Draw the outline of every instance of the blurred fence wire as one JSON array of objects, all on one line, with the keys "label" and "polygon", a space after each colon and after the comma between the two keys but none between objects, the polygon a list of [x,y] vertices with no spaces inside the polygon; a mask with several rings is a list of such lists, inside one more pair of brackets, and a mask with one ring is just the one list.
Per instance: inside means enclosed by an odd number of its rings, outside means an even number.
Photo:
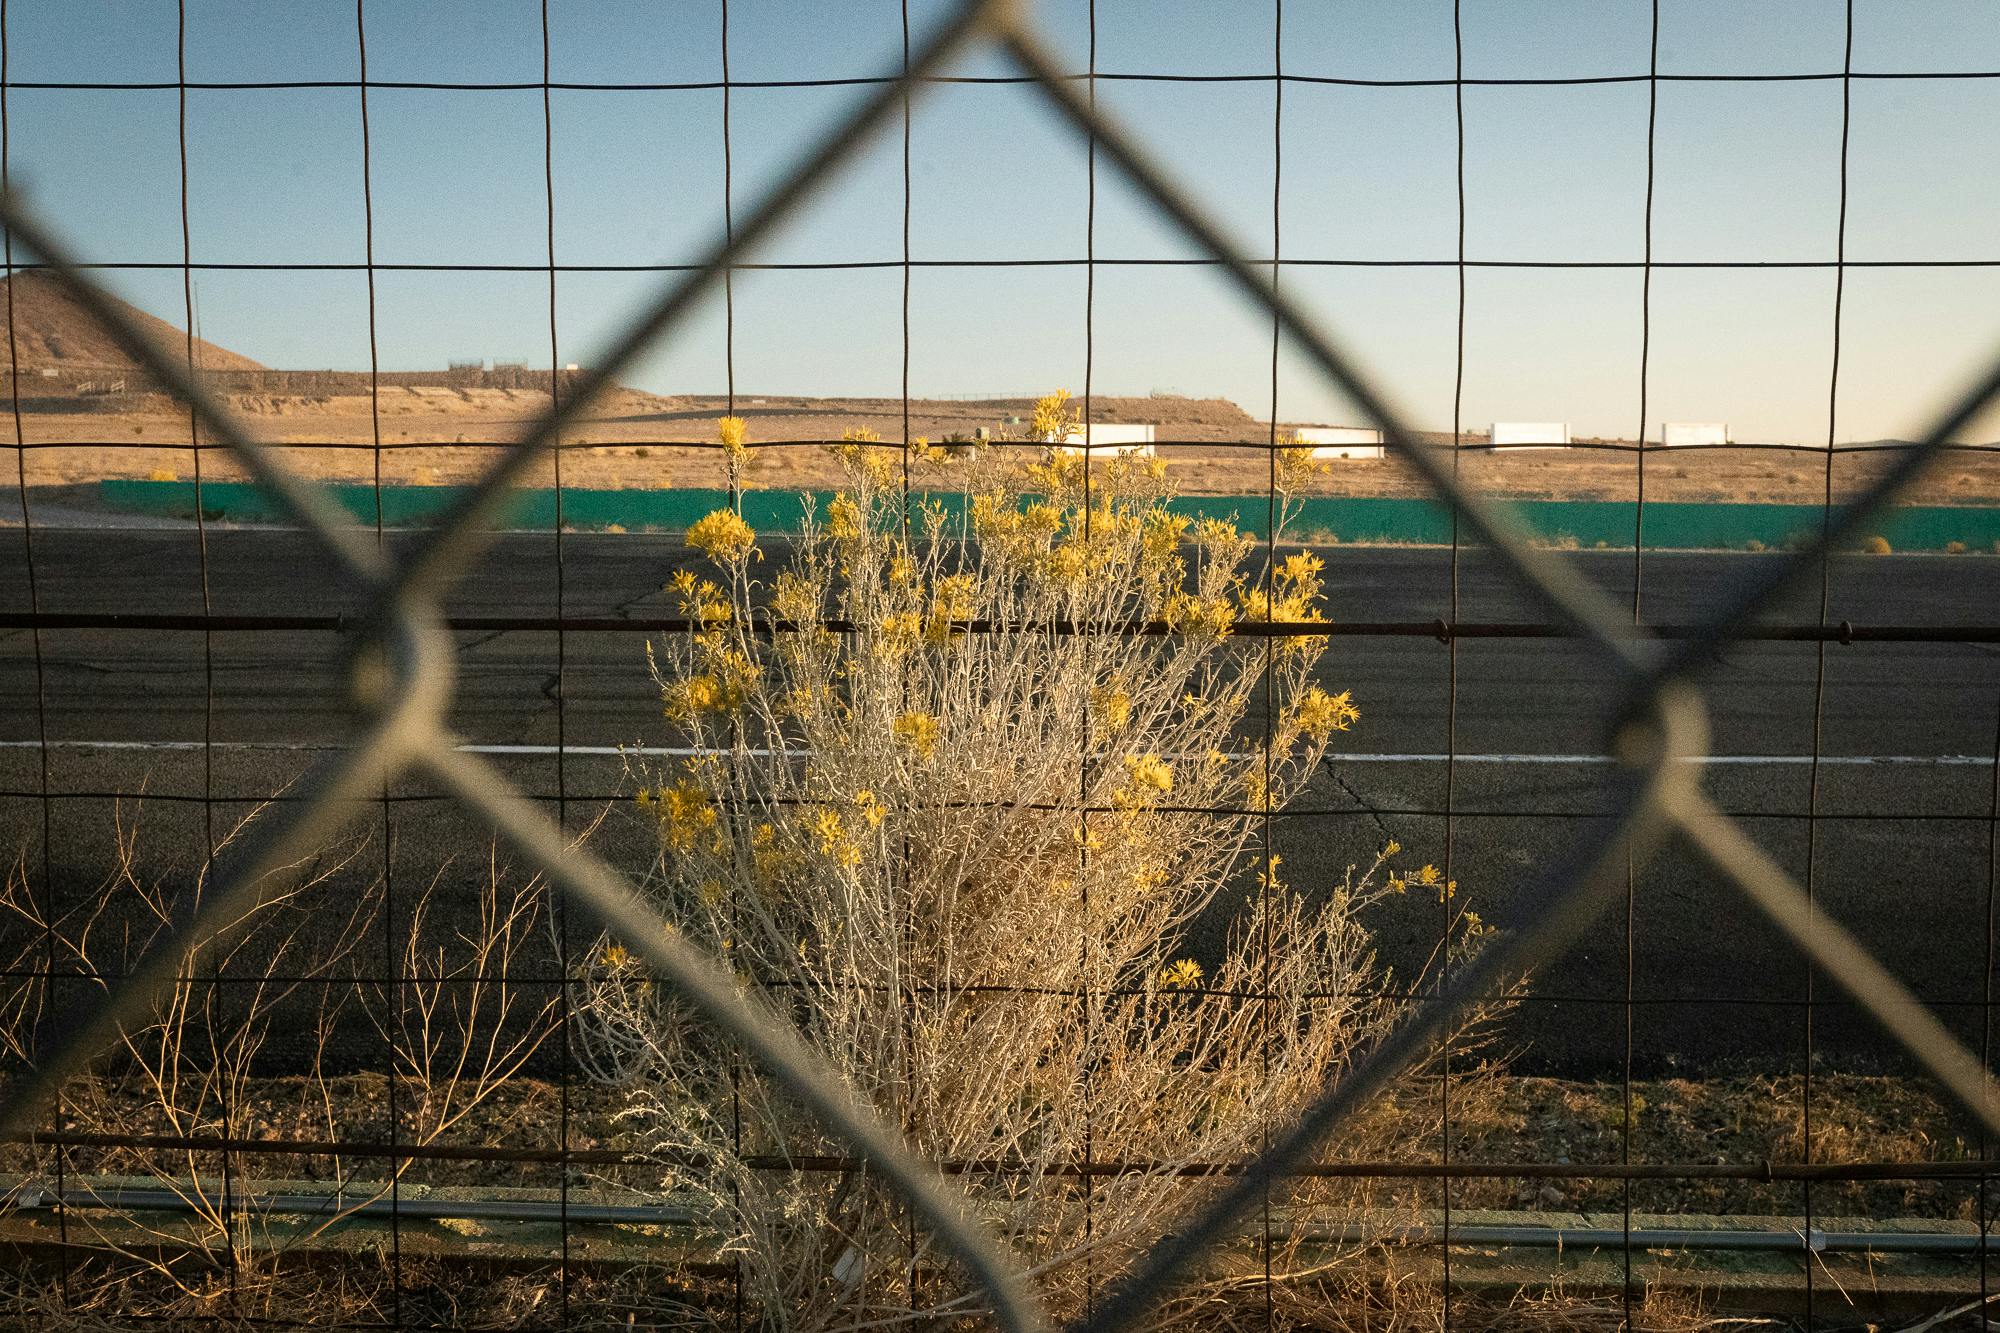
[{"label": "blurred fence wire", "polygon": [[[0,1130],[19,1140],[62,1143],[41,1120],[55,1091],[142,1015],[188,957],[218,947],[230,925],[342,826],[365,816],[398,776],[425,773],[536,865],[572,909],[622,942],[907,1196],[1006,1329],[1042,1327],[1031,1286],[1005,1243],[966,1213],[940,1164],[922,1161],[773,1014],[743,1000],[725,967],[682,942],[615,868],[571,841],[484,756],[458,745],[448,726],[457,662],[443,599],[488,552],[512,492],[642,354],[677,337],[698,301],[716,292],[871,139],[895,128],[957,61],[978,49],[1000,56],[1089,147],[1093,167],[1120,174],[1272,323],[1273,343],[1301,354],[1451,506],[1465,541],[1487,546],[1547,619],[1529,627],[1412,623],[1332,630],[1471,637],[1530,632],[1578,637],[1622,687],[1619,705],[1602,719],[1603,783],[1616,813],[1502,927],[1494,943],[1317,1099],[1291,1130],[1251,1161],[1229,1165],[1217,1191],[1096,1302],[1081,1329],[1098,1333],[1134,1326],[1190,1266],[1258,1209],[1274,1178],[1314,1170],[1314,1148],[1448,1033],[1463,1009],[1559,955],[1630,889],[1632,869],[1669,839],[1682,839],[1786,934],[1819,975],[1848,993],[1985,1134],[2000,1138],[2000,1101],[1984,1061],[1960,1042],[1700,788],[1697,759],[1709,753],[1701,672],[1735,642],[1773,634],[1755,620],[1787,593],[1825,581],[1829,556],[1854,542],[2000,392],[2000,360],[1942,409],[1857,503],[1831,506],[1810,543],[1717,597],[1709,619],[1659,632],[1536,543],[1503,508],[1463,483],[1457,449],[1422,439],[1349,348],[1280,287],[1275,260],[1241,255],[1199,200],[1199,183],[1177,180],[1148,149],[1144,135],[1112,120],[1040,36],[1026,5],[1006,0],[967,0],[807,150],[769,192],[729,225],[698,264],[680,267],[642,313],[582,372],[552,370],[550,408],[410,554],[400,559],[258,441],[190,368],[159,348],[98,286],[26,189],[0,197],[10,273],[24,265],[52,270],[132,359],[187,404],[202,434],[228,451],[319,546],[322,576],[362,592],[370,611],[351,632],[350,679],[360,719],[350,744],[320,760],[291,799],[213,863],[214,890],[196,898],[144,962],[103,997],[42,1033],[31,1065],[13,1072],[0,1105]],[[1823,619],[1785,634],[1824,646],[1856,635]],[[1144,632],[1146,626],[1055,626],[1076,634]],[[1328,634],[1317,624],[1246,627],[1250,632]],[[559,618],[535,625],[562,631],[600,627]],[[186,621],[211,633],[232,627],[213,618]],[[38,631],[64,622],[28,616]],[[355,1147],[399,1155],[395,1144]]]}]

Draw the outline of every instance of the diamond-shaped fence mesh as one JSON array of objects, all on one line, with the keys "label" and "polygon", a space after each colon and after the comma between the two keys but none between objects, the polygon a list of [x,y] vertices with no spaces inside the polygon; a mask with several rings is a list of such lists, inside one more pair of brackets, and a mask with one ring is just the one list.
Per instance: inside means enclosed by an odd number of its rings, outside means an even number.
[{"label": "diamond-shaped fence mesh", "polygon": [[[1450,504],[1457,536],[1483,545],[1551,622],[1543,631],[1581,640],[1616,687],[1617,706],[1599,719],[1611,815],[1500,922],[1496,939],[1315,1098],[1290,1130],[1224,1173],[1225,1182],[1091,1303],[1083,1329],[1133,1327],[1203,1255],[1267,1203],[1273,1182],[1310,1166],[1317,1147],[1448,1035],[1467,1009],[1558,957],[1629,890],[1634,869],[1668,840],[1681,839],[1785,935],[1815,971],[1864,1010],[1983,1134],[2000,1135],[2000,1102],[1986,1066],[1700,788],[1698,761],[1710,751],[1701,675],[1786,594],[1824,579],[1827,560],[1855,542],[2000,393],[2000,360],[1942,411],[1855,503],[1827,507],[1819,530],[1794,553],[1714,597],[1708,618],[1667,638],[1645,627],[1461,477],[1459,445],[1427,443],[1368,375],[1365,355],[1351,351],[1280,287],[1276,262],[1243,256],[1202,204],[1200,183],[1180,181],[1148,150],[1146,138],[1097,107],[1093,81],[1072,74],[1039,35],[1028,7],[1003,0],[968,0],[818,140],[695,264],[685,267],[585,371],[557,377],[548,409],[449,513],[401,555],[355,525],[322,486],[293,471],[196,375],[104,295],[26,183],[0,200],[10,271],[50,270],[120,347],[190,408],[200,434],[224,447],[319,549],[314,576],[358,590],[369,610],[352,628],[349,672],[359,719],[350,742],[312,768],[287,803],[214,858],[209,892],[188,898],[143,961],[102,995],[48,1022],[0,1101],[0,1129],[16,1141],[64,1142],[44,1127],[56,1090],[145,1015],[189,959],[208,956],[342,826],[364,817],[405,774],[425,774],[539,869],[568,909],[622,944],[900,1191],[961,1268],[973,1305],[1012,1330],[1042,1326],[1032,1283],[1006,1241],[966,1211],[951,1177],[920,1157],[775,1012],[744,998],[725,965],[683,941],[624,877],[524,798],[491,760],[459,745],[449,725],[458,655],[441,605],[491,549],[511,496],[641,356],[679,337],[699,303],[714,293],[874,138],[907,119],[953,64],[976,52],[1002,59],[1090,151],[1092,167],[1123,177],[1254,309],[1270,317],[1274,344],[1300,356],[1380,429],[1384,442]],[[1327,628],[1279,622],[1242,630],[1275,638]],[[1129,634],[1131,625],[1063,625],[1065,634]]]}]

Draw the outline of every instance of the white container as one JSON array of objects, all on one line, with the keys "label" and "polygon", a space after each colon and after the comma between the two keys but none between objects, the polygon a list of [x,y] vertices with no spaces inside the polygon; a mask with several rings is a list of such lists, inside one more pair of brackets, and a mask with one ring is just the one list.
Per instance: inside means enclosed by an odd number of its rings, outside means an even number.
[{"label": "white container", "polygon": [[1081,434],[1073,432],[1061,443],[1054,446],[1059,453],[1084,454],[1087,445],[1091,459],[1114,456],[1153,456],[1156,436],[1156,424],[1127,424],[1093,423],[1086,426]]},{"label": "white container", "polygon": [[1565,446],[1570,442],[1570,428],[1567,422],[1494,422],[1490,432],[1490,446],[1496,450],[1513,449],[1554,448]]},{"label": "white container", "polygon": [[1384,458],[1386,453],[1381,430],[1373,428],[1334,426],[1297,427],[1294,434],[1301,443],[1311,446],[1311,457],[1316,460],[1355,460]]},{"label": "white container", "polygon": [[1665,422],[1662,426],[1661,440],[1664,446],[1675,447],[1725,445],[1731,442],[1727,423],[1711,422]]}]

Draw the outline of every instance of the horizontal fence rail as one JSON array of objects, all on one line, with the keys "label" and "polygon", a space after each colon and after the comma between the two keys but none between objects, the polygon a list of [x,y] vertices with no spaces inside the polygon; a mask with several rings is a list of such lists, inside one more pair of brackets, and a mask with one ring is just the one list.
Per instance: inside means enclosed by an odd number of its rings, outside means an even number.
[{"label": "horizontal fence rail", "polygon": [[[362,617],[343,615],[228,614],[46,611],[42,612],[0,612],[0,630],[129,630],[221,633],[313,631],[354,634],[366,624]],[[1455,639],[1575,639],[1583,636],[1580,630],[1549,623],[1437,620],[1423,621],[1245,621],[1232,627],[1232,635],[1244,638],[1417,638],[1448,642]],[[1875,642],[1984,643],[2000,641],[2000,624],[1929,623],[1869,625],[1843,621],[1836,624],[1756,623],[1735,636],[1741,642],[1819,642],[1844,644]],[[703,627],[683,616],[543,616],[463,615],[445,617],[444,628],[464,633],[685,633]],[[951,632],[982,634],[1051,634],[1061,636],[1163,636],[1175,631],[1160,621],[1100,623],[1045,621],[1012,623],[966,620],[947,622]],[[778,634],[813,629],[852,633],[859,626],[831,616],[803,624],[773,618],[757,623],[759,629]],[[1695,639],[1709,632],[1703,625],[1636,623],[1631,630],[1637,636],[1664,640]]]}]

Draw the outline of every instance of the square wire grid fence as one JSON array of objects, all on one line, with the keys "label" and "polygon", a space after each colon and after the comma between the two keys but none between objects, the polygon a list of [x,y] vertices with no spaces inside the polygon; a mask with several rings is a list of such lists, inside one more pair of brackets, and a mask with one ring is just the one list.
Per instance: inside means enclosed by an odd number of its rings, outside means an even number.
[{"label": "square wire grid fence", "polygon": [[[1140,1324],[1180,1274],[1261,1210],[1268,1244],[1271,1182],[1312,1168],[1316,1146],[1448,1035],[1460,1012],[1566,950],[1601,915],[1633,903],[1634,869],[1670,837],[1684,840],[1802,951],[1815,978],[1846,992],[1979,1129],[1976,1160],[1923,1166],[1814,1161],[1809,1128],[1805,1163],[1761,1166],[1771,1177],[1811,1182],[1928,1174],[1976,1186],[1983,1221],[1992,1166],[1985,1148],[2000,1119],[1990,1071],[1995,814],[1988,812],[1982,1050],[1969,1051],[1863,947],[1699,786],[1697,761],[1709,752],[1700,677],[1731,645],[1764,638],[1814,643],[1818,662],[1809,839],[1817,839],[1819,720],[1828,644],[1877,637],[1918,642],[1995,639],[1995,627],[1829,625],[1829,560],[1858,540],[2000,393],[2000,360],[1948,404],[1854,504],[1833,504],[1834,426],[1824,448],[1826,500],[1816,535],[1793,556],[1758,567],[1698,625],[1645,624],[1639,592],[1645,549],[1635,529],[1631,604],[1615,602],[1530,538],[1508,511],[1465,484],[1459,448],[1426,442],[1385,399],[1360,364],[1281,287],[1280,179],[1274,171],[1270,256],[1242,255],[1201,204],[1199,184],[1175,179],[1136,135],[1096,107],[1096,47],[1079,77],[1050,48],[1025,4],[969,0],[931,33],[905,32],[901,69],[870,80],[860,105],[823,130],[789,173],[738,217],[732,203],[714,246],[699,263],[679,266],[665,289],[587,370],[563,369],[555,355],[556,263],[547,5],[540,81],[549,204],[548,292],[550,408],[407,557],[393,557],[381,525],[382,432],[375,418],[376,531],[358,530],[323,488],[294,474],[233,415],[193,367],[193,259],[186,249],[186,8],[180,11],[183,257],[190,355],[168,356],[94,284],[85,265],[27,195],[4,198],[8,271],[52,272],[133,360],[188,405],[196,433],[196,529],[206,589],[208,526],[200,503],[203,451],[224,449],[316,544],[326,577],[361,593],[370,610],[353,634],[353,686],[364,720],[348,745],[315,766],[292,799],[228,847],[216,832],[213,635],[233,627],[216,616],[64,615],[40,610],[17,355],[13,405],[30,610],[8,621],[31,632],[40,680],[43,632],[90,627],[199,630],[209,677],[203,748],[206,892],[175,904],[170,934],[133,970],[38,1034],[31,1061],[12,1071],[0,1115],[7,1136],[51,1150],[48,1177],[61,1197],[69,1152],[98,1144],[50,1117],[55,1092],[225,938],[232,923],[345,825],[378,811],[386,826],[394,783],[420,773],[489,824],[553,885],[564,910],[621,942],[903,1192],[1002,1327],[1033,1330],[1045,1321],[1013,1255],[958,1206],[950,1178],[920,1159],[775,1016],[743,1001],[725,968],[679,940],[618,871],[572,840],[563,742],[567,636],[608,627],[567,613],[561,459],[588,408],[648,349],[677,335],[700,300],[755,266],[761,245],[876,134],[905,134],[903,220],[903,420],[909,421],[909,130],[912,112],[968,52],[997,55],[1009,73],[979,78],[1029,87],[1087,148],[1093,206],[1100,172],[1127,180],[1253,308],[1270,315],[1273,405],[1267,438],[1237,443],[1278,459],[1278,351],[1292,348],[1362,411],[1452,509],[1451,616],[1434,624],[1245,623],[1243,636],[1358,634],[1439,637],[1448,656],[1455,723],[1459,643],[1481,635],[1575,639],[1618,684],[1619,703],[1601,719],[1614,816],[1507,921],[1489,948],[1458,970],[1252,1161],[1213,1164],[1222,1184],[1092,1303],[1080,1327],[1106,1330]],[[555,631],[556,820],[550,820],[485,758],[458,746],[447,724],[458,655],[442,600],[488,553],[511,494],[547,458],[554,465],[556,617],[490,624]],[[1363,1163],[1353,1169],[1444,1181],[1444,1313],[1450,1321],[1451,1181],[1487,1174],[1639,1180],[1688,1172],[1631,1160],[1629,1041],[1624,1163]],[[1475,625],[1458,619],[1460,546],[1488,551],[1547,616],[1544,624]],[[229,1161],[267,1151],[404,1162],[421,1154],[393,1140],[384,1143],[275,1145],[212,1135],[160,1145]],[[508,1157],[553,1169],[563,1288],[570,1278],[569,1225],[591,1213],[571,1200],[571,1168],[596,1159],[570,1146],[566,1112],[556,1149]],[[372,377],[376,277],[366,180],[369,90],[365,24],[357,4],[358,81],[363,133]],[[1460,219],[1459,276],[1459,386],[1464,382],[1464,88],[1464,78],[1462,40],[1451,86],[1458,101]],[[1246,77],[1274,85],[1273,160],[1281,143],[1284,89],[1293,82],[1384,82],[1287,74],[1281,37],[1269,73]],[[1788,593],[1818,589],[1818,623],[1773,626],[1762,615]],[[46,888],[54,802],[43,714],[40,790],[43,883]],[[1646,363],[1642,349],[1634,463],[1640,524],[1645,512]],[[1649,139],[1642,311],[1651,309],[1653,170]],[[1611,80],[1644,83],[1656,106],[1660,75],[1658,3],[1652,7],[1652,69]],[[1845,67],[1797,77],[1854,83],[1851,2]],[[1441,816],[1451,874],[1453,737]],[[1050,625],[1057,634],[1129,633],[1158,627]],[[1628,1258],[1648,1241],[1632,1227],[1629,1191],[1621,1242]],[[722,6],[724,107],[730,92],[727,0]],[[665,619],[618,621],[618,629],[688,628]],[[1829,262],[1839,291],[1846,275],[1844,210],[1840,252]],[[1093,401],[1087,302],[1084,414]],[[1268,871],[1275,811],[1265,803],[1263,854]],[[1841,316],[1837,294],[1832,332],[1837,396]],[[567,982],[554,1004],[565,1027],[571,1020]],[[391,1231],[419,1212],[398,1198]],[[0,113],[9,86],[0,44]],[[1985,1298],[1984,1226],[1977,1250]],[[1095,250],[1079,260],[1095,282]]]}]

